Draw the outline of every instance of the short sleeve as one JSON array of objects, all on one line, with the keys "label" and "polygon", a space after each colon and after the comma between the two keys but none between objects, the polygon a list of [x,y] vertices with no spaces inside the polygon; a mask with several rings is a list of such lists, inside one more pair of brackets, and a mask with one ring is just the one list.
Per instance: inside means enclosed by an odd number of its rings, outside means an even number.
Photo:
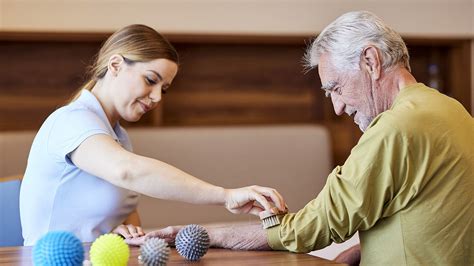
[{"label": "short sleeve", "polygon": [[81,143],[89,137],[94,135],[101,134],[111,135],[108,129],[108,127],[98,115],[86,108],[76,108],[65,110],[57,116],[50,130],[47,140],[47,145],[48,153],[54,157],[58,161],[65,162],[72,164],[69,157],[70,153],[74,151]]}]

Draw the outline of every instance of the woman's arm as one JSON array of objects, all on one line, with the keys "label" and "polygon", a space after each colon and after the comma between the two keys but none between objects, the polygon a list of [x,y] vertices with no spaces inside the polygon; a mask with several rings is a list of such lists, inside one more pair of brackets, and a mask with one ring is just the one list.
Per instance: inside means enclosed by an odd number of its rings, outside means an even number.
[{"label": "woman's arm", "polygon": [[280,210],[285,210],[285,203],[282,197],[276,190],[269,188],[254,186],[237,189],[227,189],[209,184],[182,171],[164,162],[132,153],[123,148],[109,136],[104,134],[99,134],[87,138],[71,155],[72,162],[81,169],[120,187],[135,191],[152,197],[198,204],[212,204],[225,205],[228,210],[235,213],[250,213],[257,214],[263,209],[254,203],[258,202],[264,209],[270,210],[273,206],[267,200],[271,199]]}]

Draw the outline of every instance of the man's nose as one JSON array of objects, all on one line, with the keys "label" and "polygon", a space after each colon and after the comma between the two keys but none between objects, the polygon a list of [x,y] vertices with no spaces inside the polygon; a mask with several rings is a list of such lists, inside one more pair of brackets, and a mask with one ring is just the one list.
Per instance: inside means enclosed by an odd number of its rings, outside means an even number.
[{"label": "man's nose", "polygon": [[335,99],[338,98],[331,95],[331,98],[336,115],[342,115],[344,113],[345,105],[341,100]]}]

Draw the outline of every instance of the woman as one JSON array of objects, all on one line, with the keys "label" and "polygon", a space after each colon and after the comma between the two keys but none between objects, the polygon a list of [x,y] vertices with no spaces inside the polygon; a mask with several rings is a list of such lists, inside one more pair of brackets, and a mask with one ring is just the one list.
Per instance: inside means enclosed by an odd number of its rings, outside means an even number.
[{"label": "woman", "polygon": [[233,189],[226,189],[206,183],[166,163],[132,153],[131,144],[125,130],[118,124],[121,119],[131,122],[138,121],[142,115],[154,109],[171,84],[178,70],[178,54],[169,42],[153,29],[143,25],[130,25],[114,33],[104,44],[97,56],[95,64],[91,68],[91,78],[69,104],[53,112],[42,125],[33,142],[20,194],[20,211],[25,245],[33,245],[42,235],[53,230],[64,230],[72,232],[84,242],[91,242],[101,234],[115,232],[127,238],[144,236],[136,209],[139,193],[158,198],[198,204],[221,204],[234,213],[248,213],[257,214],[264,209],[271,209],[273,203],[282,211],[286,206],[280,194],[274,189],[256,186]]}]

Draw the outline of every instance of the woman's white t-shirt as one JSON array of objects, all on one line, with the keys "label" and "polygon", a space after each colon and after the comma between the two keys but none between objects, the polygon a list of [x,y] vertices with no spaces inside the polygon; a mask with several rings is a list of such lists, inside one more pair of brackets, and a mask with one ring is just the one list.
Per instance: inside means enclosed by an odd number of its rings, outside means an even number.
[{"label": "woman's white t-shirt", "polygon": [[91,175],[75,166],[70,159],[70,154],[85,140],[89,137],[98,134],[105,134],[111,136],[127,150],[132,151],[132,147],[127,133],[118,123],[112,128],[99,102],[91,92],[83,90],[79,98],[68,105],[60,108],[51,114],[42,125],[33,142],[30,152],[27,166],[20,190],[20,215],[25,246],[33,245],[45,234],[50,231],[62,230],[72,232],[83,242],[93,242],[100,234],[108,233],[124,221],[129,214],[136,208],[138,201],[138,193],[118,187],[96,176]]}]

